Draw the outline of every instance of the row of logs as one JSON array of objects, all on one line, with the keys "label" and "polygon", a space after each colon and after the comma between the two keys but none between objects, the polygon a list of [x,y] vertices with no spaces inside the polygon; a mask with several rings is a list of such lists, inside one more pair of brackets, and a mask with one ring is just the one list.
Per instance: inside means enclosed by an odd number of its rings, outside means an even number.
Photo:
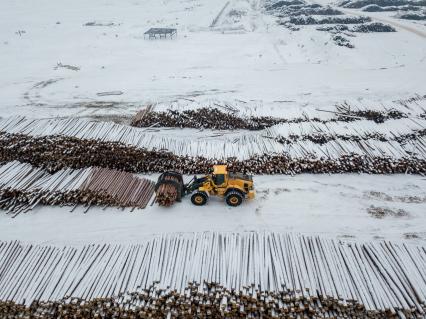
[{"label": "row of logs", "polygon": [[400,173],[419,174],[426,174],[426,160],[415,156],[398,158],[384,156],[371,158],[365,155],[345,154],[337,158],[308,156],[304,158],[291,158],[285,154],[269,154],[254,156],[247,160],[238,160],[234,158],[228,158],[223,160],[200,157],[178,156],[166,151],[141,149],[115,142],[107,142],[81,139],[63,136],[31,137],[24,135],[0,133],[0,163],[16,160],[29,163],[35,166],[44,168],[50,172],[54,172],[64,168],[71,168],[75,169],[94,166],[140,173],[161,172],[173,170],[186,174],[209,173],[213,164],[228,164],[229,170],[252,174],[287,174],[310,173],[359,173],[382,174]]},{"label": "row of logs", "polygon": [[353,141],[355,142],[365,140],[376,140],[386,142],[394,140],[401,144],[409,140],[414,140],[420,137],[426,137],[426,129],[415,131],[411,133],[396,136],[391,139],[385,135],[381,133],[367,133],[364,135],[346,135],[340,134],[318,133],[314,133],[307,135],[301,135],[291,134],[287,137],[279,136],[275,139],[280,143],[287,144],[291,144],[295,142],[302,141],[310,141],[316,144],[322,145],[327,143],[331,141],[341,140],[346,141]]},{"label": "row of logs", "polygon": [[348,116],[354,118],[358,117],[376,122],[377,123],[382,123],[390,119],[396,119],[407,118],[408,116],[407,114],[398,110],[394,109],[380,111],[378,110],[367,110],[369,109],[363,110],[354,109],[346,102],[336,106],[336,111],[341,114],[337,119],[342,120],[348,119]]},{"label": "row of logs", "polygon": [[131,123],[131,126],[138,127],[147,127],[154,126],[187,128],[208,129],[227,130],[236,129],[259,130],[281,123],[287,122],[285,119],[279,119],[271,117],[260,117],[242,118],[230,112],[223,112],[216,108],[211,109],[207,108],[202,108],[194,110],[186,110],[182,112],[171,110],[164,112],[146,112],[143,110],[135,115]]},{"label": "row of logs", "polygon": [[[424,318],[426,303],[426,247],[388,242],[344,242],[315,237],[292,234],[263,232],[217,232],[166,233],[153,236],[137,244],[111,244],[99,242],[82,246],[60,246],[28,244],[15,241],[5,242],[0,241],[0,300],[15,302],[11,306],[23,305],[37,310],[41,305],[37,301],[49,302],[62,309],[74,303],[80,312],[85,309],[95,312],[113,308],[124,311],[129,310],[149,318],[151,309],[156,309],[164,319],[169,312],[180,314],[197,316],[216,309],[225,312],[229,317],[250,315],[264,317],[281,316],[285,313],[324,317],[327,310],[333,309],[329,316],[366,317],[370,314],[389,315],[403,314],[410,317]],[[111,304],[97,308],[96,302],[108,297]],[[49,314],[50,309],[46,307],[41,310]],[[10,313],[17,314],[13,308]]]},{"label": "row of logs", "polygon": [[155,284],[141,291],[122,294],[116,297],[98,298],[91,300],[85,300],[77,298],[71,298],[58,301],[43,302],[35,301],[28,307],[8,301],[0,301],[0,316],[5,319],[24,318],[42,319],[59,318],[87,319],[92,318],[156,318],[160,319],[167,318],[327,318],[378,318],[382,319],[403,318],[419,318],[423,315],[416,309],[404,309],[394,313],[390,311],[366,310],[364,306],[355,301],[343,301],[320,295],[316,297],[307,296],[293,291],[285,290],[278,292],[259,291],[254,287],[246,287],[241,291],[229,290],[215,283],[204,283],[202,288],[196,283],[189,283],[186,289],[181,294],[175,290],[166,290],[158,288]]},{"label": "row of logs", "polygon": [[85,205],[89,207],[93,205],[122,207],[145,208],[154,193],[154,183],[150,180],[137,177],[130,173],[97,167],[73,170],[69,169],[61,170],[51,175],[42,169],[34,167],[30,164],[13,161],[0,167],[0,208],[15,216],[29,211],[39,204],[46,205]]},{"label": "row of logs", "polygon": [[407,118],[406,114],[393,109],[380,111],[372,110],[353,110],[345,105],[339,105],[336,109],[336,117],[331,119],[323,120],[315,117],[311,118],[303,117],[291,119],[279,118],[267,116],[261,116],[241,117],[232,112],[224,112],[216,108],[201,108],[194,110],[186,110],[182,111],[168,110],[164,112],[159,112],[143,110],[137,113],[131,122],[131,126],[138,127],[152,127],[150,126],[189,128],[228,130],[236,129],[261,130],[277,124],[284,123],[319,122],[323,123],[341,121],[347,122],[359,119],[364,119],[373,121],[377,123],[382,123],[386,120],[391,119]]}]

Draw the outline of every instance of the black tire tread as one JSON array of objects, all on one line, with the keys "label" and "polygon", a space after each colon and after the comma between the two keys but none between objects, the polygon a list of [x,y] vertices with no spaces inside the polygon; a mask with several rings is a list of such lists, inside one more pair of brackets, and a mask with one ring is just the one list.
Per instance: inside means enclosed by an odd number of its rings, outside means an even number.
[{"label": "black tire tread", "polygon": [[[233,191],[229,191],[226,196],[226,201],[227,205],[234,207],[239,206],[242,202],[244,198],[243,198],[242,194],[238,191],[231,190]],[[240,199],[239,200],[237,204],[233,204],[230,202],[230,198],[236,196]]]},{"label": "black tire tread", "polygon": [[[200,191],[193,193],[191,197],[191,201],[194,205],[198,206],[202,206],[206,204],[208,200],[208,196],[205,192],[201,192]],[[194,199],[196,195],[201,195],[204,199],[203,203],[200,204],[196,203]]]}]

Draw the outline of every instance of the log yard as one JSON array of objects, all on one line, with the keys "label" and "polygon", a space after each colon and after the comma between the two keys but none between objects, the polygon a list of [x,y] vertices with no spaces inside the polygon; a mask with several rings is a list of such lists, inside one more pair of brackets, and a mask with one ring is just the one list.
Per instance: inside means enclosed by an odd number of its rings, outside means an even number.
[{"label": "log yard", "polygon": [[0,319],[244,318],[329,319],[375,318],[380,319],[426,319],[426,1],[415,0],[1,0],[0,11]]}]

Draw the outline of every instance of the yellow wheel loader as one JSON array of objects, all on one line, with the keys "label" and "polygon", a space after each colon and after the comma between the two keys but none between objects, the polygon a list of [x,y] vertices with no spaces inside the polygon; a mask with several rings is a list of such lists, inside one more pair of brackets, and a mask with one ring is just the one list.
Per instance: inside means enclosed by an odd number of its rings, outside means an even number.
[{"label": "yellow wheel loader", "polygon": [[[219,196],[224,198],[226,203],[230,206],[238,206],[246,199],[254,199],[255,193],[252,176],[239,173],[232,173],[227,171],[227,165],[213,165],[213,174],[204,176],[199,178],[196,175],[188,184],[184,185],[182,177],[179,173],[173,172],[166,172],[160,175],[156,186],[157,198],[161,198],[161,201],[157,201],[161,206],[164,201],[164,198],[167,197],[168,203],[178,201],[185,195],[191,195],[191,201],[194,205],[201,206],[206,204],[210,196]],[[167,183],[169,191],[172,188],[168,195],[161,193]]]},{"label": "yellow wheel loader", "polygon": [[236,173],[231,173],[227,171],[227,165],[215,165],[213,168],[213,174],[199,178],[195,177],[190,183],[185,186],[187,193],[192,193],[191,198],[191,202],[195,205],[199,206],[204,205],[207,203],[209,196],[219,196],[223,197],[229,206],[238,206],[242,203],[244,199],[252,199],[255,195],[252,176]]}]

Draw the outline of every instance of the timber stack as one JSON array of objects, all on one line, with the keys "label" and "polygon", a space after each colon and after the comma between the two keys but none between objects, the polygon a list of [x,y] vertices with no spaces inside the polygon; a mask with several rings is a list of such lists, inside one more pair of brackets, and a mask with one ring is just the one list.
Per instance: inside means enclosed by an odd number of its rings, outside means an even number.
[{"label": "timber stack", "polygon": [[192,110],[185,110],[181,111],[169,109],[165,111],[142,110],[135,115],[131,123],[133,127],[150,127],[154,126],[165,127],[207,129],[224,130],[246,129],[244,130],[261,130],[278,124],[287,123],[295,123],[310,122],[321,123],[348,122],[360,120],[368,120],[377,123],[383,123],[388,120],[395,119],[408,118],[407,114],[394,109],[386,110],[370,110],[372,109],[360,110],[351,108],[347,103],[336,106],[336,111],[329,111],[333,116],[327,119],[321,119],[317,117],[309,117],[305,116],[296,118],[287,119],[268,116],[237,116],[237,110],[229,110],[223,111],[216,108],[200,108]]},{"label": "timber stack", "polygon": [[30,164],[13,161],[0,167],[0,208],[15,216],[29,211],[39,204],[46,205],[86,205],[89,209],[91,205],[139,208],[144,209],[154,193],[154,183],[149,180],[136,177],[130,173],[96,167],[76,170],[64,169],[51,174],[42,169],[34,167]]},{"label": "timber stack", "polygon": [[[96,122],[78,119],[46,119],[40,120],[21,118],[0,119],[0,164],[16,160],[28,163],[53,173],[66,168],[79,169],[90,167],[100,167],[137,173],[163,172],[173,170],[188,174],[207,173],[214,164],[221,163],[226,164],[235,171],[251,174],[343,173],[391,174],[395,173],[426,174],[426,124],[424,120],[398,119],[391,125],[374,123],[365,119],[360,127],[350,123],[316,124],[282,124],[266,129],[260,134],[255,133],[251,134],[218,138],[194,139],[183,137],[167,137],[147,132],[143,129],[106,122]],[[398,127],[395,132],[390,129],[395,123]]]},{"label": "timber stack", "polygon": [[[172,110],[168,110],[164,112],[154,112],[156,111],[147,112],[141,111],[135,115],[131,125],[135,127],[149,127],[155,125],[163,127],[195,128],[200,129],[215,129],[220,130],[241,129],[258,130],[267,127],[266,125],[271,126],[281,122],[277,119],[271,118],[263,118],[256,123],[249,118],[240,117],[231,112],[224,112],[216,108],[210,109],[204,108],[193,110],[186,110],[182,112]],[[265,126],[259,125],[263,121]]]},{"label": "timber stack", "polygon": [[114,245],[100,243],[77,247],[60,247],[45,245],[29,245],[16,242],[0,242],[0,318],[6,318],[236,318],[413,318],[424,318],[426,311],[426,251],[424,247],[386,242],[356,243],[344,243],[323,238],[297,235],[262,232],[224,233],[209,232],[185,234],[164,234],[138,244]]},{"label": "timber stack", "polygon": [[[0,164],[16,160],[22,162],[26,162],[51,172],[55,172],[67,168],[78,169],[94,166],[136,173],[143,173],[162,172],[170,170],[180,171],[185,174],[208,173],[211,167],[216,164],[222,163],[226,164],[235,171],[250,174],[276,174],[323,173],[353,173],[386,174],[405,173],[426,175],[426,158],[408,154],[395,158],[389,155],[377,155],[349,153],[337,154],[332,157],[323,156],[307,153],[301,157],[294,158],[286,154],[274,154],[254,155],[244,160],[239,160],[234,157],[219,159],[176,155],[169,151],[157,150],[149,150],[116,142],[89,140],[63,136],[33,137],[22,135],[0,134]],[[424,138],[419,138],[418,146],[423,147],[423,151],[426,155],[426,146],[422,146]],[[370,143],[362,147],[367,153],[372,151]],[[343,144],[339,142],[332,147],[338,147]],[[306,149],[301,147],[302,152]]]}]

